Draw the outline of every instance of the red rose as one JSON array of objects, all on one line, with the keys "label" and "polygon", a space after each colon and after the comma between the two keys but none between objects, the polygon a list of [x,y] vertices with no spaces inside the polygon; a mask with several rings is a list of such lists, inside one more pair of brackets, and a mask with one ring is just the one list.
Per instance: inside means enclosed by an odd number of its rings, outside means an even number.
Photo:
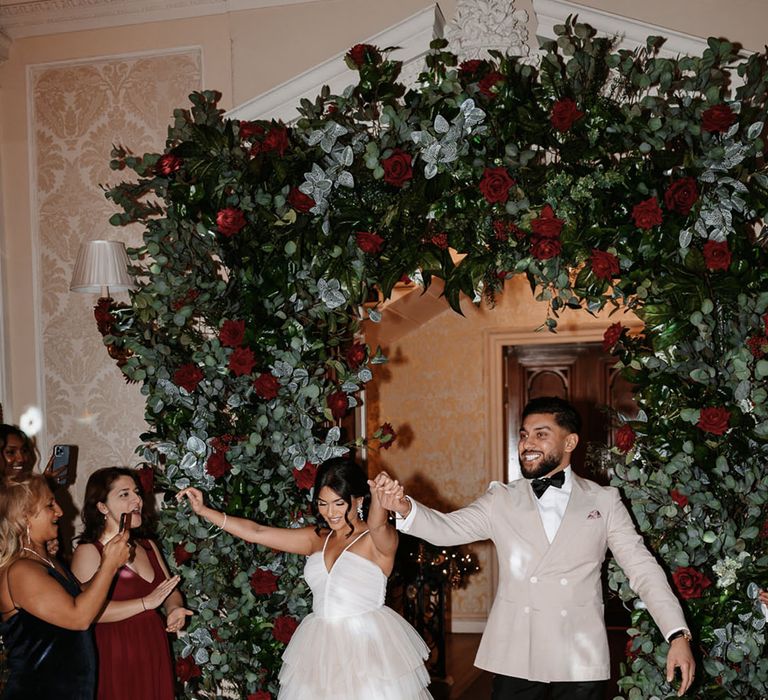
[{"label": "red rose", "polygon": [[298,626],[298,622],[295,618],[288,616],[279,616],[275,621],[272,632],[274,638],[278,641],[284,644],[288,644],[293,634]]},{"label": "red rose", "polygon": [[664,202],[667,209],[687,216],[695,202],[698,201],[699,195],[696,180],[691,177],[685,177],[674,180],[665,191]]},{"label": "red rose", "polygon": [[375,233],[371,232],[356,232],[355,234],[357,246],[365,253],[371,255],[375,255],[381,250],[384,240],[382,237]]},{"label": "red rose", "polygon": [[255,366],[256,360],[253,352],[250,348],[240,347],[234,350],[230,356],[228,366],[235,376],[241,376],[250,374]]},{"label": "red rose", "polygon": [[278,153],[281,157],[289,146],[288,129],[281,125],[274,125],[267,133],[262,143],[261,150],[265,152],[273,151]]},{"label": "red rose", "polygon": [[204,376],[201,370],[194,363],[187,363],[178,368],[173,375],[173,383],[191,393],[194,391]]},{"label": "red rose", "polygon": [[553,106],[550,115],[550,121],[554,129],[558,131],[565,132],[569,130],[575,122],[583,117],[584,113],[579,110],[575,101],[570,98],[563,98],[556,101]]},{"label": "red rose", "polygon": [[367,63],[371,63],[375,64],[381,62],[381,55],[377,47],[369,44],[356,44],[347,52],[346,56],[353,65],[358,68],[362,67]]},{"label": "red rose", "polygon": [[542,209],[538,217],[531,221],[531,228],[534,233],[543,238],[558,238],[565,222],[555,216],[553,208],[547,203]]},{"label": "red rose", "polygon": [[596,277],[606,281],[610,281],[620,273],[619,261],[617,257],[610,253],[593,248],[590,261],[592,270]]},{"label": "red rose", "polygon": [[647,230],[662,223],[662,212],[656,197],[652,197],[635,205],[632,211],[632,215],[635,225],[639,228]]},{"label": "red rose", "polygon": [[250,585],[253,591],[257,595],[267,595],[277,591],[277,584],[279,577],[271,571],[266,569],[257,568],[250,578]]},{"label": "red rose", "polygon": [[627,640],[625,651],[625,655],[628,661],[632,661],[639,656],[641,650],[633,648],[633,641],[635,641],[631,638]]},{"label": "red rose", "polygon": [[218,231],[226,237],[230,237],[238,233],[246,225],[246,219],[244,214],[240,209],[233,207],[228,207],[217,212],[216,222]]},{"label": "red rose", "polygon": [[273,696],[270,692],[264,690],[260,690],[255,693],[247,695],[246,700],[272,700]]},{"label": "red rose", "polygon": [[610,352],[623,335],[624,327],[619,321],[609,326],[606,330],[603,337],[602,347],[605,352]]},{"label": "red rose", "polygon": [[763,524],[760,533],[760,538],[764,539],[768,539],[768,520],[766,520]]},{"label": "red rose", "polygon": [[158,159],[155,168],[156,173],[162,176],[167,177],[176,172],[180,169],[183,163],[182,159],[172,154],[165,154]]},{"label": "red rose", "polygon": [[503,75],[496,70],[490,72],[479,81],[478,86],[481,93],[490,99],[492,99],[496,97],[498,90],[494,91],[497,85],[505,80]]},{"label": "red rose", "polygon": [[731,263],[731,253],[726,242],[717,242],[709,240],[704,243],[703,250],[703,255],[707,269],[711,271],[727,271]]},{"label": "red rose", "polygon": [[141,487],[144,494],[152,494],[154,491],[154,470],[151,466],[144,464],[138,471],[138,476]]},{"label": "red rose", "polygon": [[176,675],[181,682],[185,683],[193,678],[200,677],[202,674],[200,669],[190,655],[186,657],[178,658],[176,661],[175,667]]},{"label": "red rose", "polygon": [[509,174],[505,167],[486,167],[481,180],[478,185],[478,188],[488,203],[492,204],[497,203],[503,203],[507,201],[509,197],[509,191],[515,185],[515,181]]},{"label": "red rose", "polygon": [[345,356],[348,366],[352,369],[356,369],[365,362],[367,354],[367,345],[360,343],[355,343],[345,350]]},{"label": "red rose", "polygon": [[706,432],[716,435],[722,435],[728,430],[731,416],[730,411],[723,407],[708,407],[701,409],[697,427]]},{"label": "red rose", "polygon": [[706,131],[713,133],[725,132],[738,119],[729,106],[724,104],[719,104],[705,110],[702,114],[702,128]]},{"label": "red rose", "polygon": [[764,331],[768,336],[768,312],[764,314],[763,313],[762,320],[764,327]]},{"label": "red rose", "polygon": [[243,343],[245,330],[245,320],[226,320],[222,325],[219,334],[219,340],[223,346],[232,347],[238,347]]},{"label": "red rose", "polygon": [[547,260],[557,256],[561,253],[562,247],[560,240],[551,238],[535,237],[532,242],[530,251],[533,257],[539,260]]},{"label": "red rose", "polygon": [[174,559],[179,567],[192,558],[192,553],[186,550],[184,543],[180,543],[175,546],[173,552]]},{"label": "red rose", "polygon": [[438,248],[442,250],[448,249],[449,243],[447,233],[443,232],[434,235],[430,238],[430,242]]},{"label": "red rose", "polygon": [[213,451],[225,453],[229,451],[232,445],[236,440],[235,436],[228,434],[225,434],[213,437],[210,443]]},{"label": "red rose", "polygon": [[226,454],[222,453],[214,452],[208,459],[206,463],[206,470],[209,475],[216,479],[220,478],[227,474],[231,469],[231,465],[226,458]]},{"label": "red rose", "polygon": [[483,68],[487,66],[487,61],[478,59],[470,59],[462,62],[459,66],[459,76],[464,79],[471,79]]},{"label": "red rose", "polygon": [[261,398],[267,400],[271,400],[277,397],[280,386],[279,380],[271,374],[266,372],[263,372],[255,379],[253,384],[256,394]]},{"label": "red rose", "polygon": [[97,328],[101,335],[107,335],[111,333],[113,329],[114,319],[111,312],[112,299],[103,297],[99,299],[94,307],[94,317],[97,324]]},{"label": "red rose", "polygon": [[525,232],[516,225],[512,221],[500,220],[494,220],[492,225],[494,233],[494,237],[501,242],[506,242],[511,234],[518,240],[522,240],[525,236]]},{"label": "red rose", "polygon": [[382,425],[378,431],[379,435],[380,446],[384,449],[389,449],[396,439],[397,435],[390,422],[387,422]]},{"label": "red rose", "polygon": [[314,485],[317,472],[317,466],[309,462],[305,462],[303,469],[294,468],[292,469],[293,476],[298,488],[304,490],[310,490]]},{"label": "red rose", "polygon": [[753,336],[747,339],[747,346],[754,358],[760,359],[764,357],[768,351],[768,337],[764,336]]},{"label": "red rose", "polygon": [[292,187],[287,198],[288,204],[295,210],[301,213],[308,213],[316,204],[315,200],[310,196],[302,192],[297,187]]},{"label": "red rose", "polygon": [[670,496],[675,503],[681,508],[683,508],[688,505],[689,501],[687,497],[676,489],[670,490]]},{"label": "red rose", "polygon": [[633,448],[636,440],[636,434],[630,425],[623,425],[616,431],[615,438],[615,444],[620,451],[626,454]]},{"label": "red rose", "polygon": [[403,150],[396,148],[388,158],[382,159],[381,164],[384,170],[384,175],[383,180],[387,183],[401,188],[408,180],[412,179],[412,156]]},{"label": "red rose", "polygon": [[189,290],[184,296],[171,302],[171,308],[175,311],[179,311],[187,305],[195,301],[200,294],[198,290]]},{"label": "red rose", "polygon": [[683,599],[693,599],[702,597],[703,591],[711,585],[711,581],[703,574],[691,567],[679,567],[673,572],[672,576],[676,587]]},{"label": "red rose", "polygon": [[327,405],[330,410],[332,415],[335,420],[340,420],[346,415],[348,408],[348,402],[347,395],[342,391],[336,391],[327,396]]},{"label": "red rose", "polygon": [[265,128],[256,123],[248,121],[240,122],[239,129],[239,136],[241,140],[251,140],[257,136],[262,136],[265,132]]}]

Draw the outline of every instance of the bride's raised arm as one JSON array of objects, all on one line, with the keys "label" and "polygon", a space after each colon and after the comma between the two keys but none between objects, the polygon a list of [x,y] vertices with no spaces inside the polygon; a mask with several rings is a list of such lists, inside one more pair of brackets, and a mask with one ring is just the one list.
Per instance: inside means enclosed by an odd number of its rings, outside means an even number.
[{"label": "bride's raised arm", "polygon": [[313,527],[295,528],[279,528],[262,525],[248,519],[228,515],[205,505],[202,492],[194,487],[189,487],[180,491],[176,496],[179,503],[187,499],[193,512],[230,534],[246,541],[266,546],[279,551],[304,555],[308,555],[319,549],[322,545],[322,541],[318,536]]}]

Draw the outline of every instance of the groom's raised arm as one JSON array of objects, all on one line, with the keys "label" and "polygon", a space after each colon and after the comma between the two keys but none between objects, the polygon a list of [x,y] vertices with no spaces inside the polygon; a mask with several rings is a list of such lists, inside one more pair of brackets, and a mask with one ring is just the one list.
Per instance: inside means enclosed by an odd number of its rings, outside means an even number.
[{"label": "groom's raised arm", "polygon": [[379,494],[384,507],[397,513],[401,519],[397,523],[398,530],[425,540],[439,546],[453,546],[491,538],[491,510],[493,495],[491,489],[467,507],[445,514],[427,507],[406,495],[401,484],[382,471],[370,484]]}]

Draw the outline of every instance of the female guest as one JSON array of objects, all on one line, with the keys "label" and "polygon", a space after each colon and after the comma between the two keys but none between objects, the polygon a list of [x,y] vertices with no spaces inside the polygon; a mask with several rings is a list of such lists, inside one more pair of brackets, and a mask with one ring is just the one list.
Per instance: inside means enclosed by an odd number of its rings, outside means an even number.
[{"label": "female guest", "polygon": [[[155,543],[147,538],[143,521],[143,501],[140,486],[135,471],[111,466],[94,472],[87,482],[82,515],[84,530],[73,558],[72,569],[80,581],[86,582],[96,575],[104,546],[119,530],[121,517],[124,513],[124,527],[130,535],[133,554],[129,562],[118,573],[107,605],[97,620],[95,635],[99,661],[97,700],[172,700],[174,696],[174,682],[170,651],[166,633],[180,631],[191,612],[183,607],[182,595],[175,589],[179,580],[178,576],[171,577]],[[156,611],[162,604],[165,612],[165,623]]]},{"label": "female guest", "polygon": [[370,494],[366,478],[358,466],[348,460],[334,459],[319,467],[314,487],[312,509],[317,518],[317,527],[286,529],[264,526],[243,518],[231,517],[205,506],[201,492],[194,488],[183,489],[176,498],[187,498],[194,512],[237,537],[281,551],[306,555],[304,575],[313,593],[313,611],[298,627],[283,655],[283,666],[280,672],[280,700],[363,698],[367,700],[424,700],[432,697],[426,690],[429,679],[422,660],[428,656],[428,648],[413,628],[392,610],[383,605],[387,578],[393,567],[398,535],[387,521],[387,513],[378,502],[373,502],[366,521],[365,513]]},{"label": "female guest", "polygon": [[127,534],[117,535],[105,544],[92,583],[84,593],[70,571],[47,555],[45,543],[56,538],[61,511],[43,476],[30,475],[14,480],[6,480],[0,490],[0,631],[6,648],[9,676],[1,700],[29,700],[33,698],[67,698],[73,700],[93,700],[96,684],[96,658],[89,627],[103,606],[114,574],[128,559],[130,551]]},{"label": "female guest", "polygon": [[3,470],[7,476],[15,476],[28,473],[32,470],[34,463],[34,451],[26,434],[14,425],[0,424],[0,446]]}]

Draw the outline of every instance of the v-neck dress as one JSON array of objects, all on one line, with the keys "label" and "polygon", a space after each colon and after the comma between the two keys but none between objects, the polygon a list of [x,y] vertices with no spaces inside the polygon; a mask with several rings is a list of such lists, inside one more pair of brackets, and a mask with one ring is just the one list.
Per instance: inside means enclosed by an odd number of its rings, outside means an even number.
[{"label": "v-neck dress", "polygon": [[423,663],[430,651],[414,628],[395,612],[384,605],[387,578],[375,563],[348,550],[366,531],[347,546],[328,572],[325,562],[325,544],[322,551],[313,553],[306,560],[304,576],[313,593],[313,610],[299,625],[283,655],[283,664],[279,677],[280,683],[279,700],[291,700],[361,698],[368,700],[427,700],[432,697],[426,689],[430,679]]},{"label": "v-neck dress", "polygon": [[[95,624],[95,636],[98,658],[98,685],[97,700],[174,700],[174,680],[169,643],[164,621],[156,610],[147,610],[120,621]],[[109,597],[110,601],[130,600],[147,596],[166,578],[149,541],[139,540],[136,545],[144,548],[152,567],[154,577],[149,582],[128,566],[121,567],[115,579]],[[96,547],[101,551],[101,543],[95,542]]]}]

